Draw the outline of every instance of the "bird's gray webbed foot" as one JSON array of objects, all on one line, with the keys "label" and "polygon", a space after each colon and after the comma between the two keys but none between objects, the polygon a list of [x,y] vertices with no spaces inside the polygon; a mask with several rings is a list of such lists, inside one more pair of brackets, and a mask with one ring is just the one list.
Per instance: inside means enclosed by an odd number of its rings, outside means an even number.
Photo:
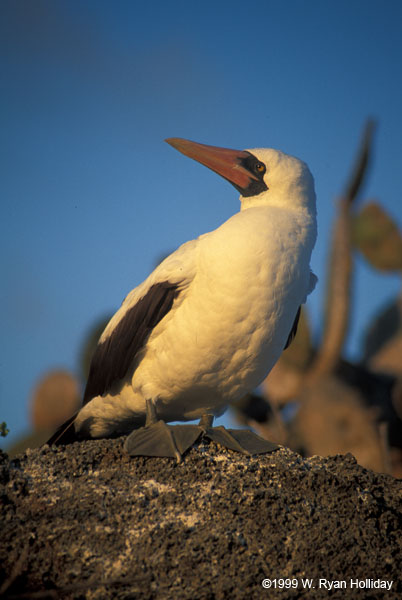
[{"label": "bird's gray webbed foot", "polygon": [[170,425],[157,418],[154,406],[151,401],[147,401],[147,414],[145,426],[133,431],[125,441],[124,448],[129,455],[134,456],[165,457],[176,458],[177,462],[181,461],[182,456],[201,436],[206,438],[234,451],[249,455],[268,453],[277,449],[278,445],[264,439],[249,430],[227,429],[222,426],[212,427],[214,416],[206,413],[200,420],[198,425]]},{"label": "bird's gray webbed foot", "polygon": [[147,401],[147,414],[145,426],[135,430],[129,435],[124,444],[124,448],[129,455],[134,456],[165,457],[169,457],[176,458],[177,462],[180,462],[183,454],[189,449],[202,434],[202,429],[196,425],[169,425],[161,420],[157,420],[154,406],[151,401]]},{"label": "bird's gray webbed foot", "polygon": [[233,429],[226,429],[224,426],[212,427],[213,419],[212,415],[204,415],[200,421],[199,426],[203,428],[203,436],[217,443],[234,451],[249,455],[268,453],[276,450],[279,446],[272,442],[268,441],[249,430]]}]

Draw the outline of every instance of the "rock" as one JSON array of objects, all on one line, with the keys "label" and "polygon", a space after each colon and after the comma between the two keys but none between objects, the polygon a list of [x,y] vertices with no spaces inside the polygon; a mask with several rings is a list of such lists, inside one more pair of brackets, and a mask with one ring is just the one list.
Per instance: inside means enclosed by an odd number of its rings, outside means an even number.
[{"label": "rock", "polygon": [[[312,596],[311,590],[303,589],[303,579],[314,579],[314,599],[328,598],[328,589],[319,583],[320,578],[332,581],[375,580],[393,581],[391,591],[366,588],[357,590],[359,598],[397,598],[401,592],[400,569],[402,562],[401,533],[402,481],[360,467],[351,455],[305,459],[285,448],[257,457],[244,456],[202,441],[188,453],[180,465],[171,459],[131,458],[123,453],[124,437],[116,440],[88,441],[65,447],[31,450],[12,462],[2,453],[0,467],[2,513],[0,560],[0,595],[9,598],[74,598],[215,599],[274,598],[280,600]],[[277,587],[274,592],[263,589],[262,580],[291,578],[290,589]],[[353,591],[332,588],[331,599],[354,596]]]}]

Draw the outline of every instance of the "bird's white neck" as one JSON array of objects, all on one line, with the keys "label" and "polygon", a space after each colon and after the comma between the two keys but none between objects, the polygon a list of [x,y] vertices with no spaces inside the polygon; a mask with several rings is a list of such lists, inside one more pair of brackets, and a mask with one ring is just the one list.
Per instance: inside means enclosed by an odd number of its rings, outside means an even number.
[{"label": "bird's white neck", "polygon": [[316,212],[316,200],[314,188],[306,190],[295,187],[292,189],[286,188],[283,190],[275,190],[277,191],[268,190],[258,195],[247,197],[240,196],[241,207],[240,211],[256,207],[276,207],[288,211],[298,211],[315,218]]}]

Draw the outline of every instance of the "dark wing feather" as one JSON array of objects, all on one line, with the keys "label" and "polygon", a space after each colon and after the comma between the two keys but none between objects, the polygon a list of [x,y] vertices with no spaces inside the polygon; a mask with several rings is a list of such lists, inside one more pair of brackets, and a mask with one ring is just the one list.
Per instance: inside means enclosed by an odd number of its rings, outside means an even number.
[{"label": "dark wing feather", "polygon": [[74,426],[74,422],[76,417],[78,413],[76,413],[61,425],[46,443],[49,445],[57,445],[73,443],[79,439],[76,434]]},{"label": "dark wing feather", "polygon": [[83,402],[85,404],[98,395],[103,395],[111,391],[115,383],[124,379],[137,354],[145,344],[151,331],[171,309],[174,301],[179,293],[178,285],[167,282],[158,283],[151,286],[146,294],[134,306],[129,309],[108,338],[97,346],[91,362],[90,369]]},{"label": "dark wing feather", "polygon": [[287,349],[293,340],[297,332],[297,329],[299,321],[301,309],[301,306],[299,306],[292,328],[290,332],[285,346],[284,349]]}]

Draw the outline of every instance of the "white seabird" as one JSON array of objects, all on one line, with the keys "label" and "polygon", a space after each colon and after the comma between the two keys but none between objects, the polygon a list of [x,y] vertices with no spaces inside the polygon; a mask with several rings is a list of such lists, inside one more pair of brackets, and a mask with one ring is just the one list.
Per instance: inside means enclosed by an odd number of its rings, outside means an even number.
[{"label": "white seabird", "polygon": [[[146,280],[130,292],[101,335],[92,360],[82,407],[48,442],[66,443],[76,439],[115,436],[132,432],[125,445],[130,454],[179,457],[203,431],[232,448],[252,453],[269,450],[260,438],[242,437],[239,432],[210,427],[213,417],[222,414],[230,402],[237,400],[258,386],[267,375],[295,334],[301,305],[315,286],[316,278],[310,269],[310,260],[316,237],[316,203],[313,178],[306,164],[300,160],[276,150],[262,148],[240,151],[209,146],[178,138],[165,140],[182,153],[198,161],[224,177],[240,191],[241,209],[218,228],[182,245],[159,265]],[[200,426],[167,426],[167,422],[193,420],[202,417]]]}]

